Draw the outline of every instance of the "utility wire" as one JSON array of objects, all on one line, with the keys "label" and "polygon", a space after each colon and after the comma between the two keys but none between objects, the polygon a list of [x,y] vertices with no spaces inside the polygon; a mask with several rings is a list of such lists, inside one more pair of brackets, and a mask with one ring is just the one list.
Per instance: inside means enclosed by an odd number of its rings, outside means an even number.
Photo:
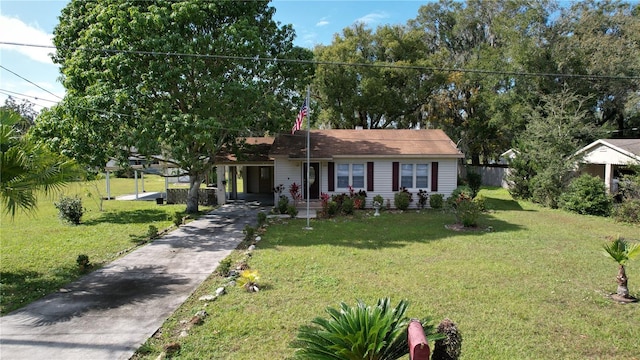
[{"label": "utility wire", "polygon": [[30,98],[41,101],[45,101],[49,102],[56,103],[59,101],[55,100],[46,99],[35,96],[24,94],[9,90],[5,89],[0,89],[0,92],[4,93],[5,95],[12,96],[18,96],[24,98]]},{"label": "utility wire", "polygon": [[[108,53],[116,53],[173,57],[186,57],[252,61],[261,61],[315,65],[340,66],[379,68],[385,68],[409,70],[418,70],[434,72],[459,72],[489,75],[501,75],[535,77],[542,77],[592,79],[625,80],[640,80],[640,76],[624,76],[602,75],[547,73],[536,73],[526,72],[473,69],[460,68],[432,67],[416,65],[401,65],[389,63],[357,63],[334,61],[308,60],[300,59],[273,58],[256,56],[244,56],[224,55],[202,54],[134,50],[106,49],[102,49],[83,47],[66,47],[65,49],[77,51],[99,52]],[[24,43],[8,42],[0,42],[0,44],[16,46],[56,49],[54,45],[41,45]]]},{"label": "utility wire", "polygon": [[61,100],[63,99],[63,98],[48,90],[44,88],[32,81],[27,79],[20,75],[12,71],[1,65],[0,64],[0,68],[1,68],[29,83],[50,94]]}]

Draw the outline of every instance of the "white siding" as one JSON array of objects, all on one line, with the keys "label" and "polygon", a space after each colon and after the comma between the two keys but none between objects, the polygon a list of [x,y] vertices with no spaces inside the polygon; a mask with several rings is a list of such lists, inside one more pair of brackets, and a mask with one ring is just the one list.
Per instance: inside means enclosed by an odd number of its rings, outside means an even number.
[{"label": "white siding", "polygon": [[[340,163],[364,163],[366,168],[367,162],[374,161],[374,191],[367,191],[367,207],[371,207],[374,195],[381,195],[385,200],[389,199],[392,207],[394,206],[394,196],[396,192],[392,191],[392,165],[394,161],[409,163],[427,163],[438,162],[438,193],[442,194],[446,197],[450,196],[451,192],[457,187],[457,159],[404,159],[400,160],[386,159],[338,159],[334,162],[336,165]],[[282,184],[285,188],[282,194],[289,196],[288,191],[289,185],[294,182],[301,184],[302,180],[301,161],[290,161],[285,158],[277,158],[275,161],[275,177],[274,182],[275,186]],[[320,189],[321,193],[327,193],[331,195],[343,193],[347,193],[348,189],[337,188],[332,192],[328,192],[328,162],[323,160],[320,164]],[[414,201],[410,204],[412,208],[416,208],[418,203],[417,194],[417,189],[409,189],[413,194]],[[431,166],[429,169],[429,187],[431,184]],[[366,179],[365,182],[365,188],[356,190],[366,190]],[[337,180],[333,183],[337,186]],[[337,167],[334,175],[337,174]],[[432,193],[429,188],[429,193]]]},{"label": "white siding", "polygon": [[[286,195],[292,201],[288,191],[289,187],[292,183],[302,184],[302,172],[301,170],[302,162],[298,161],[290,161],[286,158],[276,158],[274,162],[274,186],[276,187],[282,184],[284,189],[281,195]],[[279,194],[274,194],[275,205],[277,203]]]}]

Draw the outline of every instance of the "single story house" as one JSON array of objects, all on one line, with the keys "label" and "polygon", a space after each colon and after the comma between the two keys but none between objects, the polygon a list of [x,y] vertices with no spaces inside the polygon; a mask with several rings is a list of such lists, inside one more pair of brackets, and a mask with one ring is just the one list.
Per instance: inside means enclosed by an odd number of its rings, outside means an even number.
[{"label": "single story house", "polygon": [[[310,170],[309,199],[319,201],[322,193],[330,195],[348,193],[351,186],[357,192],[363,189],[367,194],[367,206],[371,206],[373,196],[379,195],[393,203],[394,194],[404,187],[414,194],[420,189],[425,190],[430,194],[439,193],[448,197],[457,186],[458,161],[465,156],[442,130],[357,129],[353,130],[336,129],[332,130],[313,130],[309,132],[310,150],[309,158]],[[297,131],[293,134],[280,134],[273,138],[248,138],[245,144],[249,155],[244,159],[236,159],[229,155],[223,155],[217,160],[218,188],[224,189],[227,181],[232,181],[231,190],[235,187],[237,173],[241,172],[243,177],[243,192],[247,194],[269,194],[276,204],[279,194],[273,189],[281,185],[285,188],[281,195],[289,196],[288,188],[293,182],[302,186],[302,196],[306,200],[307,131]],[[235,195],[233,191],[218,195],[218,202],[222,203]],[[417,204],[418,197],[414,196],[413,207]],[[268,156],[263,156],[268,147]]]},{"label": "single story house", "polygon": [[614,194],[617,190],[616,184],[618,178],[628,170],[628,165],[640,165],[640,139],[599,139],[586,146],[579,150],[576,154],[581,157],[580,173],[585,173],[602,178],[605,183],[606,190]]}]

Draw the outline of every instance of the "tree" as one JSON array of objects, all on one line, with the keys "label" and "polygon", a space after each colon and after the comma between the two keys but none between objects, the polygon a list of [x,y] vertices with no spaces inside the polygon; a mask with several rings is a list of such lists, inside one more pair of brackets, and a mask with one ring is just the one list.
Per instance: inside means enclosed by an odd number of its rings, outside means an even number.
[{"label": "tree", "polygon": [[10,110],[0,108],[0,202],[5,212],[13,218],[17,210],[29,213],[36,209],[38,191],[43,191],[47,194],[58,190],[69,181],[75,178],[78,172],[73,162],[49,151],[44,145],[35,143],[32,139],[19,133],[16,129],[16,124],[20,123],[21,119],[20,115]]},{"label": "tree", "polygon": [[20,116],[20,120],[14,125],[14,127],[18,133],[24,135],[35,123],[36,117],[38,116],[38,112],[34,108],[34,104],[27,100],[23,100],[22,102],[18,103],[13,97],[9,96],[5,101],[5,103],[0,109],[12,110]]},{"label": "tree", "polygon": [[622,301],[627,300],[636,300],[635,298],[629,295],[628,283],[628,279],[626,275],[625,266],[627,263],[640,255],[640,244],[637,243],[633,244],[618,236],[617,238],[608,243],[603,246],[606,254],[619,264],[619,269],[616,278],[618,285],[616,295],[614,298]]},{"label": "tree", "polygon": [[[579,94],[591,97],[590,107],[599,125],[608,125],[616,129],[616,137],[637,137],[638,133],[630,132],[630,128],[640,123],[640,103],[638,98],[640,69],[640,16],[638,16],[640,5],[608,0],[609,1],[582,1],[573,3],[570,7],[564,8],[553,26],[555,32],[558,36],[551,44],[553,51],[553,57],[560,73],[594,75],[593,79],[565,79],[570,87]],[[606,78],[606,76],[618,76],[627,78]]]},{"label": "tree", "polygon": [[560,196],[572,179],[575,163],[579,160],[574,157],[575,152],[583,146],[603,136],[603,130],[596,127],[585,105],[588,99],[573,93],[566,89],[562,93],[542,96],[541,105],[530,108],[527,127],[517,140],[517,156],[511,163],[512,170],[507,178],[517,192],[511,194],[517,197],[528,199],[553,208],[557,207]]},{"label": "tree", "polygon": [[424,110],[431,125],[442,129],[457,142],[474,164],[495,159],[510,146],[514,138],[525,127],[523,107],[531,101],[533,82],[531,78],[513,75],[506,72],[536,72],[530,61],[539,51],[551,7],[547,2],[509,1],[477,1],[455,2],[443,0],[436,3],[431,3],[420,8],[418,16],[409,23],[414,28],[422,30],[424,40],[437,65],[441,67],[451,69],[446,80],[425,105]]},{"label": "tree", "polygon": [[[318,91],[322,112],[318,116],[320,125],[335,128],[352,128],[359,126],[366,128],[411,128],[424,123],[421,108],[423,104],[442,81],[442,75],[434,72],[408,68],[414,66],[431,66],[431,62],[425,56],[424,45],[419,31],[400,25],[386,25],[377,28],[375,32],[360,23],[344,29],[342,35],[336,35],[331,45],[315,47],[315,57],[321,62],[327,62],[318,66],[314,87]],[[385,67],[391,63],[396,67]]]},{"label": "tree", "polygon": [[53,60],[61,66],[63,84],[67,90],[64,100],[44,117],[38,133],[61,152],[66,153],[86,164],[101,168],[109,158],[118,158],[124,163],[132,150],[145,157],[159,156],[174,162],[191,177],[186,212],[191,213],[198,211],[198,189],[206,174],[211,170],[216,155],[225,144],[231,147],[237,137],[279,131],[288,126],[300,101],[300,91],[309,81],[313,66],[284,62],[261,60],[256,58],[289,58],[307,60],[313,56],[310,51],[294,47],[292,41],[295,35],[290,25],[282,26],[272,19],[275,10],[265,1],[205,1],[187,0],[121,1],[111,0],[96,2],[73,0],[63,10],[53,38],[58,51]]}]

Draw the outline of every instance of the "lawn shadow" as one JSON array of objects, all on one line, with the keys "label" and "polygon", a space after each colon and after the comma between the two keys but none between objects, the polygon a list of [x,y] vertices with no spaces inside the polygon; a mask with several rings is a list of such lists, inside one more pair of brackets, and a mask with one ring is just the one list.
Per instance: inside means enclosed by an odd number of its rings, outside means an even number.
[{"label": "lawn shadow", "polygon": [[81,272],[74,266],[68,266],[54,270],[48,275],[40,272],[23,270],[15,271],[6,271],[0,272],[1,285],[0,302],[3,315],[20,308],[41,297],[56,290],[61,286],[79,277]]},{"label": "lawn shadow", "polygon": [[167,215],[165,211],[154,209],[140,209],[136,210],[128,210],[102,213],[99,218],[83,221],[82,224],[87,225],[96,225],[102,223],[124,224],[139,223],[151,223],[155,221],[163,221],[167,220]]},{"label": "lawn shadow", "polygon": [[293,223],[297,224],[303,224],[302,219],[282,221],[286,228],[282,233],[275,233],[270,229],[267,233],[268,240],[260,243],[260,248],[276,248],[280,246],[304,246],[325,245],[372,250],[391,248],[402,248],[411,243],[438,241],[453,237],[468,236],[483,236],[490,232],[513,232],[521,230],[522,226],[499,219],[489,213],[482,214],[479,220],[479,226],[484,231],[454,231],[446,227],[456,222],[454,214],[436,210],[411,210],[403,213],[393,213],[383,212],[381,216],[375,217],[365,211],[354,217],[339,217],[328,219],[318,219],[313,221],[311,230],[287,231],[290,227],[285,225]]}]

